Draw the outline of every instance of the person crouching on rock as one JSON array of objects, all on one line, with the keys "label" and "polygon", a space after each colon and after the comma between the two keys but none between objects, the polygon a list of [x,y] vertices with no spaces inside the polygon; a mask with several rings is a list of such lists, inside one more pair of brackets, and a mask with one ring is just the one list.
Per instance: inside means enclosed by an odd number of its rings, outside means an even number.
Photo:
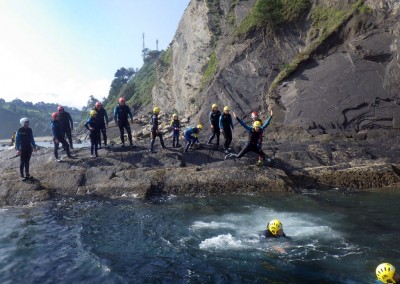
[{"label": "person crouching on rock", "polygon": [[99,131],[100,133],[99,125],[96,120],[97,115],[97,111],[95,110],[91,110],[90,112],[90,116],[84,125],[90,132],[89,137],[90,137],[91,147],[91,156],[89,157],[98,157],[98,139],[100,138]]},{"label": "person crouching on rock", "polygon": [[[22,127],[16,132],[16,140],[15,146],[17,153],[20,157],[20,175],[21,179],[31,179],[29,171],[29,165],[33,150],[37,151],[36,150],[36,146],[31,128],[29,128],[29,122],[28,118],[23,118],[19,120]],[[25,169],[25,177],[24,174],[24,167]]]},{"label": "person crouching on rock", "polygon": [[179,137],[181,125],[177,114],[175,112],[172,117],[174,117],[173,118],[170,124],[172,132],[172,136],[173,140],[172,144],[173,148],[177,148],[181,146],[180,144],[179,146]]},{"label": "person crouching on rock", "polygon": [[162,148],[166,148],[166,145],[165,147],[164,143],[161,131],[159,131],[158,126],[159,126],[158,117],[158,116],[160,112],[160,108],[158,107],[154,107],[153,111],[153,115],[151,117],[151,132],[152,138],[150,146],[149,152],[153,152],[154,150],[154,144],[157,136],[159,137]]},{"label": "person crouching on rock", "polygon": [[59,143],[61,143],[69,158],[72,158],[70,151],[68,142],[65,139],[63,129],[59,121],[59,114],[58,112],[54,112],[53,114],[52,112],[52,120],[50,124],[53,135],[54,149],[54,153],[55,159],[56,161],[60,161],[60,160],[58,155]]},{"label": "person crouching on rock", "polygon": [[200,131],[204,128],[203,127],[200,123],[197,127],[191,127],[187,129],[186,130],[184,134],[185,139],[186,141],[185,152],[188,152],[189,147],[192,147],[195,143],[198,144],[199,144],[198,136]]},{"label": "person crouching on rock", "polygon": [[238,118],[235,112],[233,114],[240,124],[247,130],[249,135],[248,137],[248,141],[240,152],[237,154],[230,153],[225,156],[225,158],[233,157],[236,158],[240,158],[248,152],[252,151],[258,153],[259,157],[257,165],[261,166],[264,164],[265,156],[266,156],[262,149],[262,143],[263,133],[269,124],[271,120],[273,113],[271,109],[271,115],[262,126],[260,121],[254,121],[253,125],[252,127],[245,124],[242,120]]},{"label": "person crouching on rock", "polygon": [[376,275],[378,279],[376,283],[400,283],[400,276],[398,272],[397,274],[395,267],[389,263],[381,263],[376,269]]}]

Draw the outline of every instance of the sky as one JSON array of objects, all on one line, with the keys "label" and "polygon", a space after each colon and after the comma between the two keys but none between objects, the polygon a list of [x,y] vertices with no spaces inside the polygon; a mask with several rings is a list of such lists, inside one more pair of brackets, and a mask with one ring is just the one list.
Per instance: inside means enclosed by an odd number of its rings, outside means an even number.
[{"label": "sky", "polygon": [[53,103],[80,108],[86,105],[90,95],[100,100],[108,95],[110,85],[116,71],[122,67],[140,68],[143,64],[141,53],[143,46],[142,34],[145,33],[145,47],[155,51],[158,39],[158,50],[165,50],[172,41],[181,18],[190,0],[0,0],[0,98],[10,101],[17,98],[24,101]]}]

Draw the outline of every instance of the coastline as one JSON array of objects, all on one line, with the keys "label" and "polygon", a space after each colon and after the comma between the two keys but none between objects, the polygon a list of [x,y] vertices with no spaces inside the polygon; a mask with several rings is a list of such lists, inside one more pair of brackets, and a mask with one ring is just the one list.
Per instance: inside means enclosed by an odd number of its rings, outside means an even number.
[{"label": "coastline", "polygon": [[[225,159],[225,153],[208,145],[202,145],[200,149],[184,153],[182,148],[171,148],[167,139],[167,148],[163,149],[156,143],[156,153],[149,153],[147,141],[136,141],[133,148],[117,146],[99,150],[99,158],[90,158],[90,150],[86,147],[72,150],[73,159],[66,158],[64,152],[59,152],[62,158],[61,162],[55,162],[52,148],[40,148],[31,159],[31,173],[35,178],[31,181],[20,181],[19,176],[19,160],[15,155],[15,151],[5,150],[0,152],[0,206],[23,205],[62,197],[87,196],[116,199],[125,198],[133,198],[150,199],[157,196],[170,195],[197,196],[231,194],[258,194],[263,192],[280,191],[297,193],[310,192],[317,190],[341,190],[400,189],[400,148],[396,135],[384,135],[378,138],[359,141],[352,139],[340,139],[321,142],[321,138],[310,141],[269,141],[265,143],[264,150],[271,161],[264,166],[256,166],[257,155],[252,152],[240,159]],[[235,141],[232,151],[239,152],[243,144]]]}]

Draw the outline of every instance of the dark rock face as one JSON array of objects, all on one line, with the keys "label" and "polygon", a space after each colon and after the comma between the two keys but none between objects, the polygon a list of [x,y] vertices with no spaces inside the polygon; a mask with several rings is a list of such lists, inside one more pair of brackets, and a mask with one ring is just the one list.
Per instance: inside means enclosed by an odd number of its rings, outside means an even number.
[{"label": "dark rock face", "polygon": [[343,51],[331,54],[321,60],[313,60],[293,75],[291,80],[287,80],[278,90],[279,100],[284,111],[283,125],[303,128],[314,134],[329,133],[336,133],[345,131],[358,132],[362,130],[399,128],[397,115],[400,111],[399,96],[400,90],[396,82],[400,77],[400,71],[398,63],[397,39],[388,31],[379,29],[369,34],[359,35],[342,46]]}]

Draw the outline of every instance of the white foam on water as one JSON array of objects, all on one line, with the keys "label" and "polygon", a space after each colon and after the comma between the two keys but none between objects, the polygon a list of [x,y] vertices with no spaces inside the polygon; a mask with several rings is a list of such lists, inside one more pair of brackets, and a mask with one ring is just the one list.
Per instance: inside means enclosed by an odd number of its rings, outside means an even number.
[{"label": "white foam on water", "polygon": [[[199,247],[204,250],[250,249],[263,250],[269,250],[271,247],[276,246],[279,240],[268,242],[260,243],[260,233],[265,230],[269,220],[278,219],[282,222],[285,234],[292,238],[289,242],[288,248],[292,248],[302,255],[317,251],[323,250],[327,245],[334,245],[339,255],[359,253],[354,245],[345,243],[344,238],[342,233],[334,230],[329,220],[323,216],[317,216],[306,213],[288,212],[280,212],[264,207],[248,207],[248,211],[243,213],[227,214],[219,216],[214,216],[212,221],[207,221],[197,220],[190,226],[190,230],[195,231],[197,230],[196,235],[207,233],[207,237],[201,241]],[[216,234],[210,238],[209,234],[213,235],[213,231]]]},{"label": "white foam on water", "polygon": [[235,229],[236,226],[234,224],[226,222],[218,222],[214,221],[208,222],[199,221],[195,221],[191,227],[190,228],[191,230],[208,229],[215,229],[224,228]]},{"label": "white foam on water", "polygon": [[199,248],[203,250],[210,250],[214,249],[219,250],[223,250],[240,249],[249,247],[240,240],[234,237],[230,234],[224,234],[222,235],[218,235],[218,236],[206,239],[200,243]]}]

